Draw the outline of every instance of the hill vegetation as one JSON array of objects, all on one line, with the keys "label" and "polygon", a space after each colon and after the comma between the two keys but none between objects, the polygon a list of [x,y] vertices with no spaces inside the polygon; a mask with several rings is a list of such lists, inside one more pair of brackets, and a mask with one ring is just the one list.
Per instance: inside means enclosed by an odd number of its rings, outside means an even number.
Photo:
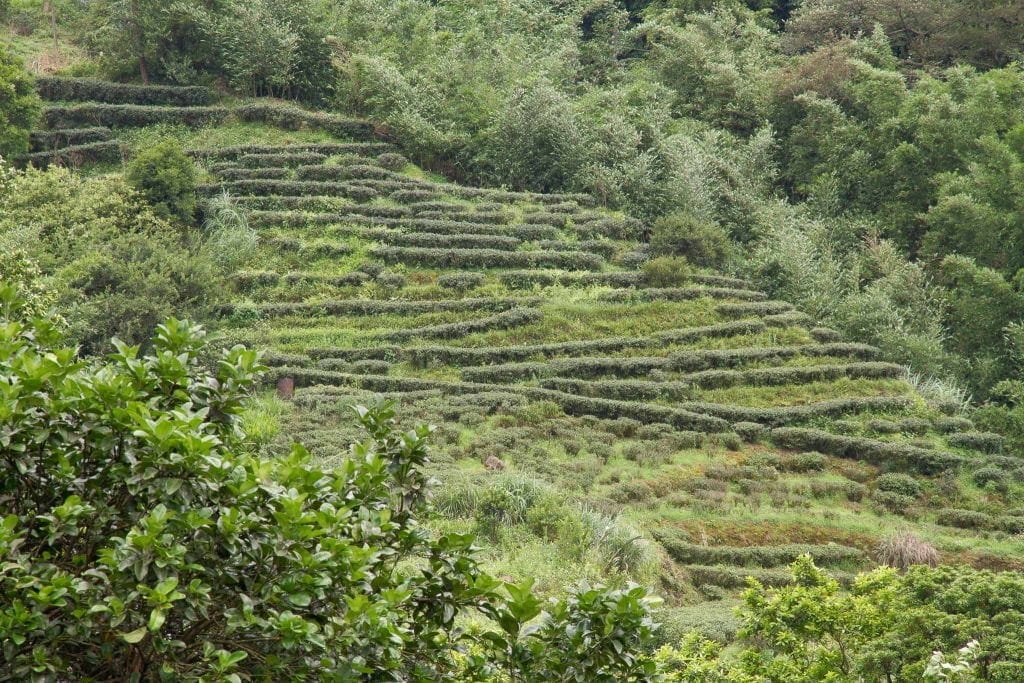
[{"label": "hill vegetation", "polygon": [[[12,52],[29,58],[34,78],[5,49],[0,78],[14,95],[0,102],[0,261],[3,289],[4,478],[4,514],[1,630],[8,677],[223,680],[666,680],[689,681],[1020,680],[1024,485],[1018,238],[1022,73],[1014,61],[1023,23],[1000,3],[511,2],[94,2],[13,2],[6,10]],[[214,330],[208,347],[199,327],[175,319],[186,314]]]}]

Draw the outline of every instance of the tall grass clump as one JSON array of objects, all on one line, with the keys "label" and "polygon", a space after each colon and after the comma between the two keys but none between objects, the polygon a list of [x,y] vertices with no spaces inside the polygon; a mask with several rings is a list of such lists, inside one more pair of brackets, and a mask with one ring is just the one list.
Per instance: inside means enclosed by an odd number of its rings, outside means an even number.
[{"label": "tall grass clump", "polygon": [[932,546],[908,530],[901,530],[880,540],[875,550],[875,558],[880,564],[904,571],[914,565],[925,565],[933,568],[939,564],[940,558],[938,551]]},{"label": "tall grass clump", "polygon": [[246,212],[229,192],[225,191],[209,200],[206,208],[204,224],[205,238],[205,247],[212,259],[225,270],[230,270],[250,261],[259,245],[259,235],[250,225]]}]

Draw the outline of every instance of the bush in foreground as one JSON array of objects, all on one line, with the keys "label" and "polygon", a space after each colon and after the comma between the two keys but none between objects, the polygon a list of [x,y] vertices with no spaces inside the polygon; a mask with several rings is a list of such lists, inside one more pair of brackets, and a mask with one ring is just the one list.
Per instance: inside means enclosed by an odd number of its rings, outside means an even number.
[{"label": "bush in foreground", "polygon": [[[431,428],[397,431],[390,406],[356,409],[368,437],[351,447],[351,456],[339,469],[321,470],[299,445],[282,457],[263,461],[246,452],[238,415],[262,368],[259,355],[240,346],[225,351],[208,371],[202,329],[173,319],[159,327],[150,356],[122,344],[105,362],[83,362],[45,319],[29,320],[13,288],[0,284],[0,385],[4,388],[0,426],[0,499],[7,501],[0,525],[0,629],[5,673],[17,680],[125,680],[148,681],[333,680],[545,680],[642,681],[654,674],[654,662],[644,654],[654,631],[646,590],[581,587],[564,600],[544,605],[526,585],[504,585],[478,570],[468,535],[432,536],[420,523],[427,507],[426,442]],[[467,632],[455,626],[458,616],[473,609],[494,624]]]}]

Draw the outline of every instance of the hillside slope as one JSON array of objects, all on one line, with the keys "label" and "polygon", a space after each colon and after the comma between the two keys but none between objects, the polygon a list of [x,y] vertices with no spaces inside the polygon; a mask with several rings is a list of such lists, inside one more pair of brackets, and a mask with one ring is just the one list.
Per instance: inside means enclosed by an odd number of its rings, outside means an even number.
[{"label": "hillside slope", "polygon": [[273,378],[292,378],[298,388],[291,403],[265,396],[254,418],[270,416],[284,426],[276,442],[301,441],[322,458],[338,459],[356,431],[346,407],[381,395],[398,400],[405,421],[424,420],[440,425],[436,439],[439,524],[484,530],[491,562],[508,574],[537,575],[546,590],[557,590],[569,579],[618,575],[659,581],[683,625],[696,625],[715,635],[728,635],[730,597],[749,574],[769,583],[786,582],[785,564],[805,552],[841,577],[872,565],[879,540],[905,526],[936,546],[947,560],[1021,569],[1024,462],[1003,452],[1000,437],[978,431],[951,406],[929,403],[896,365],[876,361],[874,348],[846,342],[785,302],[772,301],[743,280],[708,271],[666,272],[649,267],[639,222],[595,207],[591,196],[534,194],[454,185],[414,167],[367,123],[307,112],[271,102],[221,103],[203,89],[145,88],[56,79],[45,83],[47,130],[36,133],[33,164],[70,163],[94,174],[116,169],[124,157],[158,137],[178,137],[205,171],[204,195],[232,194],[261,234],[258,255],[233,277],[234,290],[216,325],[225,342],[267,348]]}]

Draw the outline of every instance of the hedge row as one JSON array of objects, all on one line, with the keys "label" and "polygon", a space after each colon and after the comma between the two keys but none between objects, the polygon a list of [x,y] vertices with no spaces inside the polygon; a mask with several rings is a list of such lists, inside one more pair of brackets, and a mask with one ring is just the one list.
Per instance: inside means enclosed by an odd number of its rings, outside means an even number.
[{"label": "hedge row", "polygon": [[286,145],[240,145],[212,148],[203,148],[192,150],[188,153],[193,157],[212,160],[219,160],[236,159],[245,155],[285,154],[300,153],[314,153],[327,156],[347,154],[368,155],[377,155],[391,152],[395,149],[393,145],[383,142],[349,142],[345,143],[317,143]]},{"label": "hedge row", "polygon": [[[709,585],[730,589],[747,587],[749,577],[768,587],[783,587],[791,584],[793,580],[791,572],[787,569],[765,569],[696,565],[687,565],[682,568],[690,575],[691,582],[696,586]],[[850,573],[832,571],[828,574],[842,585],[847,586],[852,584],[854,578]]]},{"label": "hedge row", "polygon": [[[356,205],[343,198],[327,196],[270,196],[238,197],[239,202],[255,211],[265,211],[269,214],[281,214],[281,224],[289,224],[289,221],[294,221],[293,225],[301,225],[310,221],[301,219],[317,216],[321,213],[344,211],[346,215],[352,214],[396,218],[410,215],[406,207],[375,205]],[[289,214],[295,218],[284,218]]]},{"label": "hedge row", "polygon": [[275,286],[282,282],[292,285],[307,283],[322,284],[338,287],[357,286],[373,280],[372,276],[360,271],[355,271],[339,275],[334,275],[311,272],[293,272],[282,274],[271,271],[240,271],[232,274],[232,281],[239,290],[246,291],[261,287]]},{"label": "hedge row", "polygon": [[902,375],[902,366],[884,363],[855,363],[847,365],[829,365],[821,366],[764,368],[744,371],[722,370],[711,370],[683,376],[674,381],[618,380],[592,381],[552,378],[542,380],[542,385],[551,388],[574,392],[590,396],[612,396],[626,400],[686,399],[692,395],[694,390],[735,386],[762,386],[796,384],[818,381],[833,381],[842,377],[861,378],[888,378]]},{"label": "hedge row", "polygon": [[120,143],[115,140],[108,140],[72,146],[49,151],[38,152],[22,156],[19,160],[24,163],[43,168],[54,165],[77,167],[87,163],[95,163],[104,162],[117,163],[123,160],[123,150]]},{"label": "hedge row", "polygon": [[816,323],[814,319],[808,314],[798,311],[787,312],[765,315],[761,319],[770,327],[776,328],[797,327],[808,327]]},{"label": "hedge row", "polygon": [[[536,240],[536,248],[543,250],[565,250],[578,251],[596,254],[609,261],[617,250],[617,246],[612,242],[600,240],[585,240],[577,242],[559,239]],[[539,227],[543,229],[544,226],[533,224],[522,224],[526,227],[535,228]]]},{"label": "hedge row", "polygon": [[630,218],[620,219],[603,217],[578,225],[575,229],[579,235],[589,237],[604,237],[619,240],[639,240],[645,232],[645,227],[640,221]]},{"label": "hedge row", "polygon": [[1010,515],[994,516],[978,511],[966,509],[953,509],[948,508],[938,511],[936,522],[941,525],[970,530],[1001,531],[1014,535],[1024,533],[1024,518]]},{"label": "hedge row", "polygon": [[51,101],[86,101],[113,104],[154,105],[165,105],[187,107],[202,106],[212,104],[216,99],[216,94],[209,88],[190,86],[160,86],[125,84],[86,78],[48,77],[38,77],[35,83],[41,99]]},{"label": "hedge row", "polygon": [[522,241],[516,238],[498,235],[478,234],[458,235],[430,233],[406,233],[399,230],[379,229],[370,229],[362,232],[363,237],[387,245],[399,247],[406,247],[427,248],[436,250],[447,249],[486,249],[515,252],[522,245]]},{"label": "hedge row", "polygon": [[610,292],[602,296],[603,300],[616,302],[651,301],[681,301],[705,298],[722,299],[737,299],[751,301],[763,301],[767,298],[763,293],[749,290],[702,286],[696,287],[650,288]]},{"label": "hedge row", "polygon": [[671,558],[678,563],[704,565],[725,565],[772,568],[787,566],[803,555],[810,555],[818,566],[826,567],[839,565],[862,564],[868,559],[862,550],[832,543],[823,545],[801,544],[787,544],[771,546],[741,546],[701,545],[688,542],[670,529],[654,530],[654,537],[663,545]]},{"label": "hedge row", "polygon": [[834,434],[816,429],[782,427],[771,430],[771,438],[779,446],[798,450],[822,452],[833,456],[865,461],[877,466],[894,467],[929,475],[956,468],[965,462],[964,458],[952,453],[923,448],[907,444]]},{"label": "hedge row", "polygon": [[307,165],[324,161],[327,157],[319,152],[303,151],[289,152],[257,153],[239,155],[235,163],[241,166],[249,168],[293,168],[297,170]]},{"label": "hedge row", "polygon": [[[746,422],[772,426],[783,426],[823,417],[837,417],[864,411],[901,409],[906,408],[910,402],[902,397],[860,397],[825,401],[803,405],[767,408],[758,408],[685,400],[690,386],[683,382],[607,382],[593,383],[575,379],[554,378],[541,380],[542,387],[572,394],[591,397],[610,396],[616,399],[630,402],[663,399],[678,401],[678,408],[694,413],[714,416],[730,422]],[[480,376],[463,373],[463,378],[469,381]]]},{"label": "hedge row", "polygon": [[418,368],[438,364],[461,366],[486,365],[523,361],[540,356],[547,358],[601,352],[612,352],[632,348],[659,347],[669,343],[730,336],[764,329],[764,324],[756,320],[732,322],[706,326],[664,331],[651,336],[621,337],[505,347],[464,347],[434,346],[416,347],[408,349],[409,360]]},{"label": "hedge row", "polygon": [[[476,298],[428,300],[398,300],[348,299],[317,302],[271,303],[257,305],[257,309],[264,316],[302,315],[307,316],[334,315],[338,316],[353,315],[410,315],[428,313],[481,311],[505,311],[519,307],[539,304],[539,299],[482,297]],[[241,307],[251,307],[253,304],[226,304],[219,308],[220,315],[229,315]]]},{"label": "hedge row", "polygon": [[172,123],[196,127],[222,123],[231,115],[231,109],[224,107],[194,107],[150,106],[127,104],[112,104],[87,103],[67,106],[48,106],[43,109],[42,120],[45,127],[53,129],[91,126],[120,127],[139,127],[162,123]]},{"label": "hedge row", "polygon": [[234,113],[239,120],[247,122],[257,122],[288,130],[320,130],[336,136],[360,139],[370,139],[376,136],[373,124],[364,120],[351,119],[321,112],[310,112],[290,105],[261,103],[251,103],[235,108]]},{"label": "hedge row", "polygon": [[498,275],[499,279],[507,286],[515,288],[529,288],[535,285],[546,286],[560,285],[565,286],[598,286],[629,287],[640,286],[642,282],[640,273],[624,272],[594,273],[566,272],[537,270],[513,270],[503,272]]},{"label": "hedge row", "polygon": [[[513,225],[500,225],[459,221],[408,218],[401,215],[402,208],[372,205],[341,206],[329,212],[305,213],[299,211],[278,211],[254,210],[249,213],[250,223],[256,226],[277,226],[300,227],[308,225],[332,225],[351,224],[397,228],[404,232],[427,233],[442,235],[487,235],[509,237],[519,240],[533,240],[557,236],[557,231],[539,226]],[[294,197],[289,199],[306,199],[313,202],[321,199],[317,197]]]},{"label": "hedge row", "polygon": [[201,194],[215,194],[222,189],[228,189],[232,194],[249,195],[311,196],[316,195],[340,196],[365,195],[367,191],[365,188],[347,183],[288,180],[243,180],[225,182],[220,185],[202,186],[198,189]]},{"label": "hedge row", "polygon": [[316,165],[314,161],[312,165],[301,165],[296,170],[297,178],[305,180],[328,181],[339,181],[357,179],[384,179],[403,178],[396,173],[377,166],[364,163],[360,164],[342,165]]},{"label": "hedge row", "polygon": [[286,179],[290,177],[291,173],[289,169],[285,168],[251,168],[237,167],[235,168],[227,168],[217,171],[217,175],[223,179],[228,181],[258,179]]},{"label": "hedge row", "polygon": [[383,334],[382,338],[397,340],[415,338],[456,338],[483,331],[512,328],[539,322],[542,318],[542,314],[539,310],[532,308],[515,308],[492,316],[472,320],[399,330]]},{"label": "hedge row", "polygon": [[904,373],[904,366],[880,362],[856,362],[847,364],[830,364],[811,366],[804,366],[761,368],[740,371],[736,370],[706,370],[688,375],[682,380],[705,389],[723,388],[735,386],[771,386],[829,381],[833,381],[844,378],[857,379],[891,379],[901,377]]},{"label": "hedge row", "polygon": [[793,312],[794,308],[789,302],[770,300],[768,301],[762,301],[742,303],[729,303],[721,304],[716,307],[716,311],[721,315],[731,317],[766,316]]},{"label": "hedge row", "polygon": [[[516,388],[515,393],[540,401],[550,401],[559,405],[569,415],[589,415],[606,419],[628,418],[647,424],[661,423],[671,425],[677,429],[716,433],[727,431],[730,425],[725,421],[711,416],[692,413],[684,410],[648,404],[580,397],[541,388]],[[283,367],[269,374],[270,379],[285,376],[293,377],[297,386],[312,386],[318,384],[331,384],[353,386],[372,391],[389,392],[402,392],[439,390],[449,395],[461,395],[488,392],[509,392],[510,388],[499,385],[386,376],[361,375],[303,368]]]},{"label": "hedge row", "polygon": [[[875,354],[876,348],[859,344],[835,344],[823,345],[812,344],[781,347],[755,347],[684,351],[662,356],[632,357],[582,357],[540,362],[512,363],[462,369],[463,378],[469,381],[509,382],[554,377],[570,377],[576,379],[587,379],[605,376],[628,378],[643,376],[654,370],[689,372],[711,369],[726,368],[753,362],[777,361],[800,356],[839,356],[862,357]],[[676,334],[690,334],[685,328]]]},{"label": "hedge row", "polygon": [[523,267],[551,267],[582,270],[599,270],[605,262],[596,255],[580,252],[536,251],[511,252],[488,249],[440,249],[404,247],[378,247],[371,251],[371,255],[386,262],[437,268],[486,268]]},{"label": "hedge row", "polygon": [[83,144],[107,141],[111,138],[111,129],[104,127],[89,127],[87,128],[69,128],[54,130],[36,130],[31,132],[31,143],[34,151],[45,151],[63,147],[83,145]]},{"label": "hedge row", "polygon": [[1005,440],[1003,436],[999,434],[988,432],[980,432],[967,431],[952,434],[947,437],[947,443],[953,447],[978,451],[989,454],[1000,454],[1003,450]]}]

